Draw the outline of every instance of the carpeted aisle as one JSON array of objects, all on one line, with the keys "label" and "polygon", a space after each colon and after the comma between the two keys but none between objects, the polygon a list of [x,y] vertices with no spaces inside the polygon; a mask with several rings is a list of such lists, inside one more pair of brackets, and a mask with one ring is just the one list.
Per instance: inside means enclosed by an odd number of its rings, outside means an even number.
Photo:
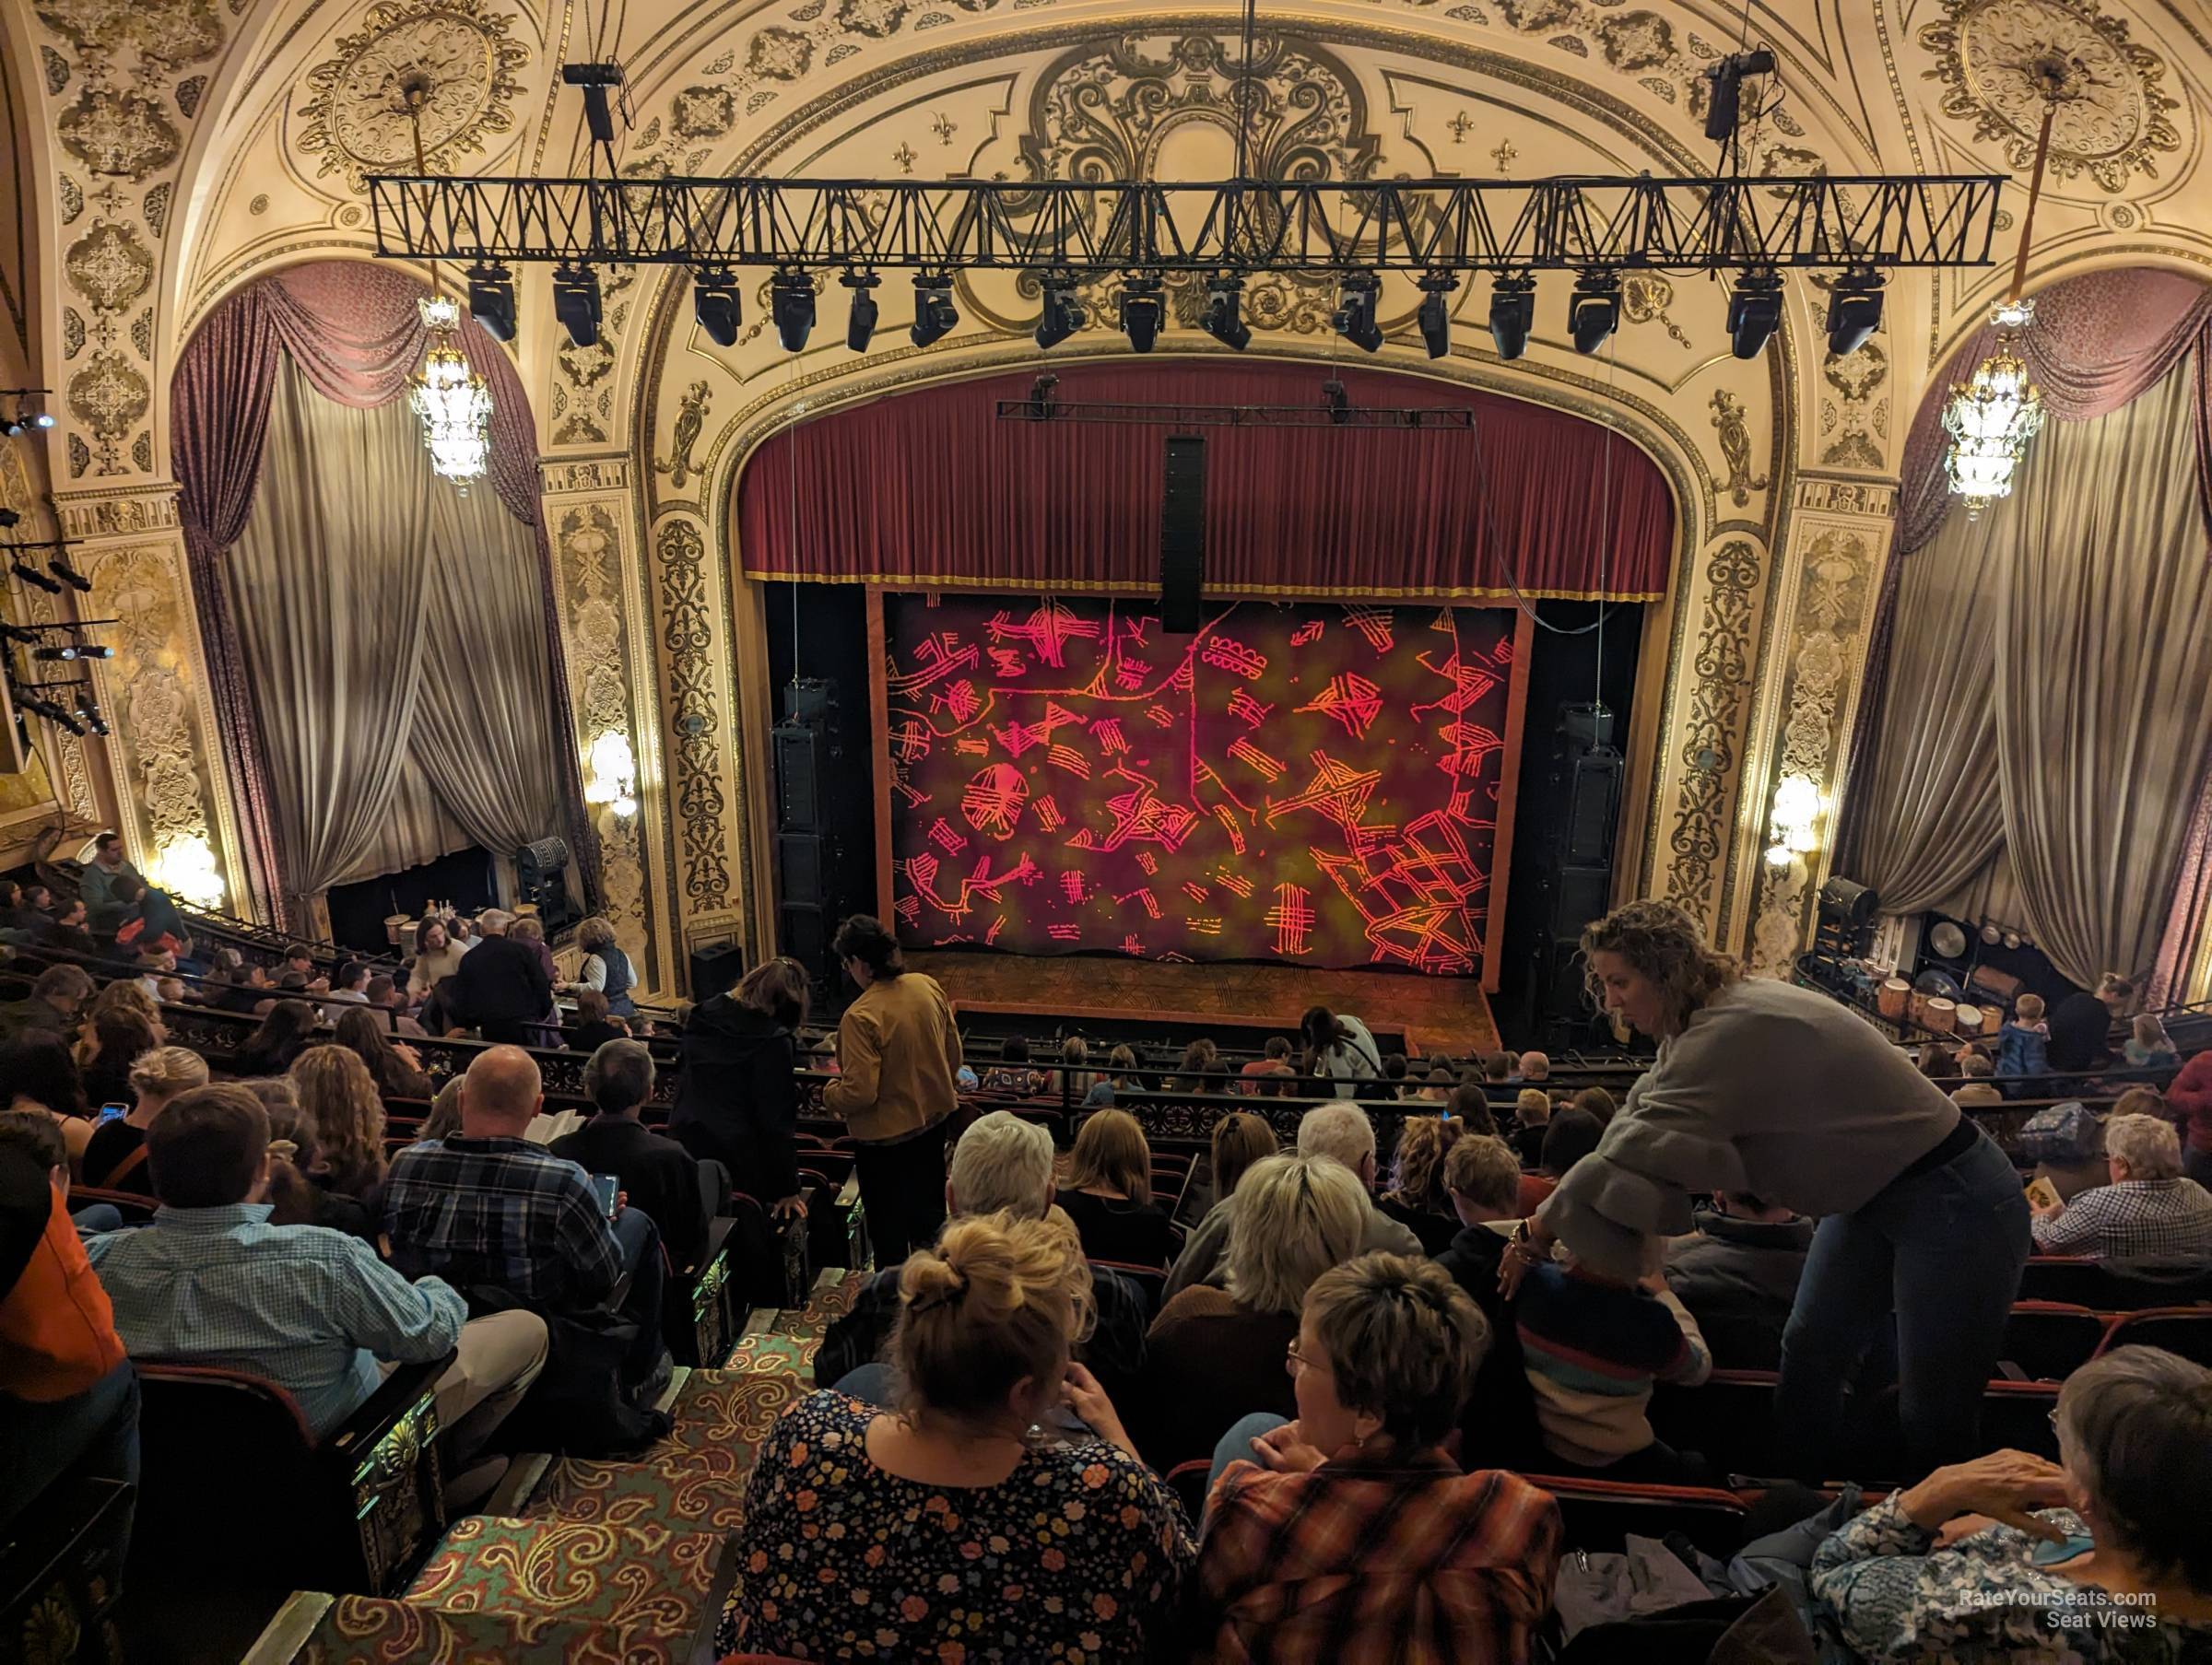
[{"label": "carpeted aisle", "polygon": [[803,1310],[757,1313],[724,1368],[693,1371],[677,1391],[669,1436],[635,1462],[557,1460],[514,1516],[473,1516],[455,1522],[401,1599],[340,1597],[322,1611],[300,1647],[276,1656],[310,1665],[505,1665],[523,1659],[581,1665],[688,1665],[724,1589],[728,1534],[741,1520],[745,1489],[760,1443],[784,1408],[811,1389],[811,1360],[830,1320],[849,1308],[866,1273],[824,1271]]}]

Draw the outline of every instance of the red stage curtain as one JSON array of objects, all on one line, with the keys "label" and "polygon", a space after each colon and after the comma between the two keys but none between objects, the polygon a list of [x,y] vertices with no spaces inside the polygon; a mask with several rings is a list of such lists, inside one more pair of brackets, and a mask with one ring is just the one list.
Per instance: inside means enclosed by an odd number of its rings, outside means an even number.
[{"label": "red stage curtain", "polygon": [[[1569,414],[1391,372],[1345,367],[1336,372],[1355,405],[1401,408],[1474,407],[1476,433],[1265,427],[1206,428],[1206,585],[1209,592],[1243,595],[1505,598],[1509,577],[1525,596],[1653,600],[1665,592],[1676,534],[1672,497],[1657,465],[1630,440]],[[1029,396],[1034,370],[900,393],[779,433],[756,451],[741,479],[737,516],[742,568],[754,578],[1107,591],[1157,590],[1164,426],[999,421],[994,402]],[[1317,365],[1174,361],[1063,368],[1056,396],[1065,401],[1319,407],[1324,369]]]}]

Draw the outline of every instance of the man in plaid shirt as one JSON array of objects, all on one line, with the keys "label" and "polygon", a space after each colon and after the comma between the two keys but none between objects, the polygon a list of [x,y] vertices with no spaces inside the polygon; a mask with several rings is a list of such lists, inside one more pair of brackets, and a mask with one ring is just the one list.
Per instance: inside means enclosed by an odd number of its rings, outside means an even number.
[{"label": "man in plaid shirt", "polygon": [[418,1143],[394,1156],[382,1194],[383,1224],[394,1266],[411,1278],[433,1273],[462,1291],[487,1286],[505,1291],[531,1309],[549,1314],[575,1313],[603,1305],[627,1271],[635,1272],[623,1311],[641,1327],[630,1378],[650,1375],[660,1357],[659,1321],[664,1277],[657,1229],[647,1215],[625,1206],[610,1225],[585,1171],[523,1137],[542,1102],[542,1079],[535,1062],[521,1048],[498,1045],[478,1055],[464,1080],[461,1134]]},{"label": "man in plaid shirt", "polygon": [[2031,1225],[2036,1247],[2042,1253],[2164,1266],[2212,1266],[2212,1193],[2183,1175],[2179,1139],[2174,1128],[2162,1119],[2143,1113],[2113,1116],[2104,1130],[2112,1183],[2081,1192],[2071,1202],[2036,1211]]}]

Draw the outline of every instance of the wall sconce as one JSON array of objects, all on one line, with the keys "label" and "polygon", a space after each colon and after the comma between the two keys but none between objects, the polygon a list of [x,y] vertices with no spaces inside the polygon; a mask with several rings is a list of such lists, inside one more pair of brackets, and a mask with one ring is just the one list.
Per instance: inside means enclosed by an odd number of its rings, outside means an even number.
[{"label": "wall sconce", "polygon": [[1774,840],[1765,853],[1769,865],[1784,869],[1799,857],[1818,850],[1819,844],[1817,824],[1826,806],[1817,783],[1804,775],[1789,774],[1782,778],[1773,793],[1771,818]]},{"label": "wall sconce", "polygon": [[195,909],[209,911],[220,909],[227,891],[212,850],[206,837],[195,834],[173,837],[161,843],[148,865],[147,877],[151,883]]},{"label": "wall sconce", "polygon": [[626,818],[636,815],[638,805],[635,797],[637,770],[634,754],[626,735],[617,730],[603,733],[592,743],[588,756],[590,774],[583,789],[586,803],[607,805],[618,817]]}]

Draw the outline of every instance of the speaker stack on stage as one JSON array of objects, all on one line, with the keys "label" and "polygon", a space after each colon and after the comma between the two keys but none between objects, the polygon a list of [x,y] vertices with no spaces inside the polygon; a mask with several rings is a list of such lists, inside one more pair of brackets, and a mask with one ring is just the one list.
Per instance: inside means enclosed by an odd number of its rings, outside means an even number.
[{"label": "speaker stack on stage", "polygon": [[1164,632],[1184,636],[1198,631],[1202,623],[1203,546],[1205,494],[1205,440],[1198,436],[1171,436],[1165,441],[1160,547],[1161,585],[1159,616]]},{"label": "speaker stack on stage", "polygon": [[783,721],[771,732],[777,794],[776,861],[778,950],[807,969],[818,1005],[832,1003],[839,989],[829,944],[841,916],[863,908],[861,857],[853,834],[869,827],[870,772],[850,762],[865,755],[843,731],[847,720],[834,681],[797,680],[782,688]]},{"label": "speaker stack on stage", "polygon": [[1610,1036],[1586,996],[1578,941],[1585,925],[1607,912],[1624,765],[1622,755],[1612,745],[1613,713],[1602,705],[1562,706],[1554,732],[1550,762],[1537,804],[1523,806],[1547,831],[1527,907],[1538,925],[1533,940],[1524,939],[1530,957],[1520,1027],[1525,1044],[1559,1051],[1588,1044],[1610,1044]]}]

